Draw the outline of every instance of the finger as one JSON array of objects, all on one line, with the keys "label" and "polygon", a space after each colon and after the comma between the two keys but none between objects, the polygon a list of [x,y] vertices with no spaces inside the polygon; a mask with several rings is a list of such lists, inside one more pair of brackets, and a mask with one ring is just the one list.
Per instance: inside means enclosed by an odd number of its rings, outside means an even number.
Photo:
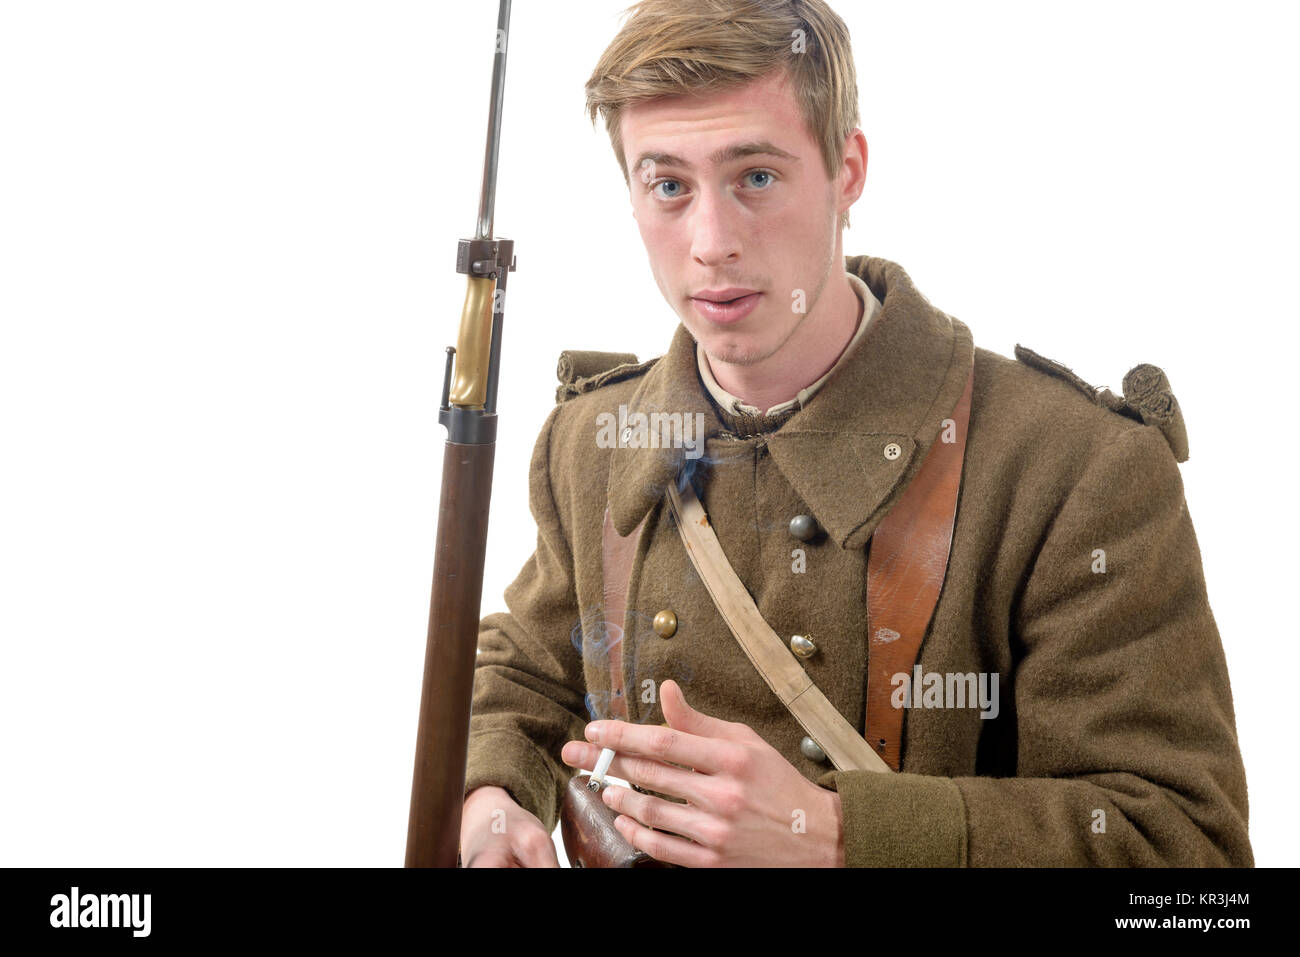
[{"label": "finger", "polygon": [[615,826],[634,848],[641,850],[657,860],[685,867],[714,867],[720,865],[720,857],[716,852],[680,837],[649,829],[625,814],[615,819]]},{"label": "finger", "polygon": [[526,829],[514,836],[511,843],[515,855],[524,867],[531,868],[559,867],[558,858],[553,841],[543,828],[533,826]]},{"label": "finger", "polygon": [[[617,754],[607,772],[612,776],[626,780],[640,787],[692,801],[698,801],[701,795],[699,775],[692,771],[672,767],[662,762],[634,755],[628,756]],[[588,769],[593,767],[601,749],[597,746],[580,742],[568,742],[562,751],[562,757],[570,766]]]},{"label": "finger", "polygon": [[692,806],[678,804],[615,785],[603,789],[602,798],[606,805],[648,827],[670,832],[706,846],[711,835],[709,827],[712,819],[705,813]]},{"label": "finger", "polygon": [[[561,757],[567,765],[581,770],[592,771],[603,749],[599,746],[580,741],[571,741],[566,743],[561,752]],[[617,754],[607,773],[613,776],[622,778],[626,776],[621,771],[626,769],[626,763]],[[666,763],[660,762],[666,767],[670,766]]]},{"label": "finger", "polygon": [[741,736],[749,729],[744,725],[740,725],[707,715],[689,706],[680,687],[674,680],[668,679],[660,685],[660,703],[666,720],[671,728],[704,738],[738,741],[746,739]]},{"label": "finger", "polygon": [[637,755],[677,764],[705,773],[715,773],[728,763],[734,747],[732,742],[697,736],[671,727],[632,724],[628,722],[605,720],[588,724],[584,733],[587,740],[598,746],[612,748],[621,755]]},{"label": "finger", "polygon": [[569,741],[562,748],[561,757],[565,764],[580,770],[593,771],[601,749],[584,741]]},{"label": "finger", "polygon": [[493,847],[476,854],[463,864],[465,868],[509,868],[519,866],[513,854],[503,847]]}]

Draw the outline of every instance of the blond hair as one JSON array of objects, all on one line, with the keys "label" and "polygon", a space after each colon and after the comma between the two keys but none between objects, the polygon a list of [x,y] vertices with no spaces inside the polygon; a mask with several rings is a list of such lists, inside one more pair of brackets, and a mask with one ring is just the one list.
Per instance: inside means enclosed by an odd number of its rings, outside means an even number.
[{"label": "blond hair", "polygon": [[593,124],[601,113],[625,181],[630,182],[621,136],[620,120],[627,105],[659,97],[722,90],[746,84],[777,69],[785,69],[807,127],[819,145],[829,179],[835,179],[842,164],[845,140],[859,122],[857,87],[848,28],[824,0],[643,0],[623,12],[631,15],[601,57],[585,87],[587,110]]}]

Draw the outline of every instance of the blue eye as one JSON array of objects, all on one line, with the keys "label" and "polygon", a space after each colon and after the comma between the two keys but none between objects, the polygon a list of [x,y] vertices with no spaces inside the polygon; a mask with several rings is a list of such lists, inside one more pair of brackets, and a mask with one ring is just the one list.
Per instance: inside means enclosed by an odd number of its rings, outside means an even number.
[{"label": "blue eye", "polygon": [[[666,179],[658,182],[651,187],[651,191],[656,195],[663,199],[673,199],[681,195],[681,183],[675,180]],[[665,194],[659,192],[660,187],[667,186],[678,186],[678,190]]]},{"label": "blue eye", "polygon": [[773,174],[769,172],[761,170],[756,170],[746,174],[746,177],[766,177],[766,183],[756,184],[759,189],[766,189],[774,180]]}]

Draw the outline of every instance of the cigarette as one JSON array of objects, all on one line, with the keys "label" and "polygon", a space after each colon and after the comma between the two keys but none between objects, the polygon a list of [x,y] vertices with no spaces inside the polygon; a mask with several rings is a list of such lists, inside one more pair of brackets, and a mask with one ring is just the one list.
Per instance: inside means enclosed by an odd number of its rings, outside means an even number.
[{"label": "cigarette", "polygon": [[615,750],[611,748],[603,748],[599,756],[587,786],[590,790],[599,790],[604,782],[604,778],[615,756]]}]

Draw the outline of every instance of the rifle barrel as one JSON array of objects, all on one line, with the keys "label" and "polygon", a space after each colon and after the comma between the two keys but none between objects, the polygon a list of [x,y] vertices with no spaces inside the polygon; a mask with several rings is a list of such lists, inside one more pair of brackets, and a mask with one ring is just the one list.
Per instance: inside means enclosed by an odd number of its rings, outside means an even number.
[{"label": "rifle barrel", "polygon": [[500,0],[489,112],[489,119],[476,238],[489,239],[493,236],[496,187],[503,104],[511,0]]}]

